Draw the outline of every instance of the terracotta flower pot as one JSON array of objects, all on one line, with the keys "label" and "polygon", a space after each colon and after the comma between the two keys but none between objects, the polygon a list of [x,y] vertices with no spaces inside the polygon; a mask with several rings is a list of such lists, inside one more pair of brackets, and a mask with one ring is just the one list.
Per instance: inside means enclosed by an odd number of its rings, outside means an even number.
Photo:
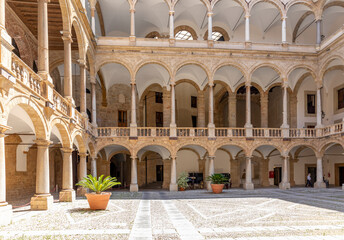
[{"label": "terracotta flower pot", "polygon": [[222,192],[224,185],[225,184],[211,184],[211,186],[213,193],[217,194],[222,193]]},{"label": "terracotta flower pot", "polygon": [[110,192],[102,192],[101,194],[91,193],[89,193],[85,194],[86,197],[88,201],[89,205],[92,210],[105,210],[107,207],[110,197],[112,193]]},{"label": "terracotta flower pot", "polygon": [[185,191],[185,188],[181,187],[180,186],[179,191]]}]

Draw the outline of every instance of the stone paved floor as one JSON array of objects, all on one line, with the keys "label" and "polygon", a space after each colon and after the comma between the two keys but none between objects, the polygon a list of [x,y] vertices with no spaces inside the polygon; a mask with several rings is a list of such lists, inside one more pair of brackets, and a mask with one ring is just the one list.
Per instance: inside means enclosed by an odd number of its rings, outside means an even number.
[{"label": "stone paved floor", "polygon": [[324,189],[295,188],[285,191],[277,189],[258,189],[251,191],[236,189],[225,190],[223,194],[215,195],[206,191],[190,191],[173,193],[162,191],[146,191],[137,193],[121,192],[113,192],[107,211],[90,211],[86,200],[81,198],[73,203],[55,203],[53,208],[48,211],[30,211],[28,207],[15,209],[13,222],[10,226],[0,227],[0,239],[193,239],[246,239],[255,240],[270,239],[274,240],[335,239],[344,239],[344,192],[338,188]]}]

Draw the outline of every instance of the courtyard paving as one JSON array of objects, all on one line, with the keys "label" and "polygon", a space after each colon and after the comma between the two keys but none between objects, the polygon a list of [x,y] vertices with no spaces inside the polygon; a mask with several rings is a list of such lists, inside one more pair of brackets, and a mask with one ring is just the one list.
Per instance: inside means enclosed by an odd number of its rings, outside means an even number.
[{"label": "courtyard paving", "polygon": [[121,192],[113,192],[107,211],[89,211],[87,199],[79,198],[73,203],[55,203],[52,209],[48,211],[30,211],[28,206],[15,209],[13,223],[8,226],[0,227],[0,239],[193,239],[241,239],[260,240],[271,239],[275,240],[306,239],[344,239],[344,192],[338,188],[324,189],[296,188],[285,190],[271,189],[258,189],[251,191],[236,189],[225,190],[223,194],[215,195],[203,190],[197,190],[171,193],[166,191],[146,191],[137,193]]}]

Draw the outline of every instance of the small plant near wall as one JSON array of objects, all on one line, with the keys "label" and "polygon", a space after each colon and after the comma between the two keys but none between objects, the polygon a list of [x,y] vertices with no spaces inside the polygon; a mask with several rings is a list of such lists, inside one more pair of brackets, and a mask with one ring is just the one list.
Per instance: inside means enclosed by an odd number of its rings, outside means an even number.
[{"label": "small plant near wall", "polygon": [[217,194],[222,192],[224,185],[224,183],[228,182],[228,178],[224,176],[221,174],[212,174],[212,175],[207,177],[207,181],[211,181],[212,192]]},{"label": "small plant near wall", "polygon": [[184,191],[188,186],[189,177],[188,173],[184,172],[182,172],[178,178],[177,183],[180,191]]},{"label": "small plant near wall", "polygon": [[80,181],[75,185],[77,185],[87,189],[89,189],[94,192],[85,194],[91,209],[94,210],[105,210],[108,204],[111,194],[111,192],[103,192],[105,191],[113,187],[113,186],[121,184],[120,182],[117,182],[117,178],[108,176],[104,178],[104,175],[101,175],[98,179],[90,174],[82,180]]}]

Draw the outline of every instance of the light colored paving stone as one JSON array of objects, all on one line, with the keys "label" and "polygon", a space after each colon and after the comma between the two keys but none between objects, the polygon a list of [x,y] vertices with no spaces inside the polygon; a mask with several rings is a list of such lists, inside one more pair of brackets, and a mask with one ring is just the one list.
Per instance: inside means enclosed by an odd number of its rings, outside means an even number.
[{"label": "light colored paving stone", "polygon": [[152,239],[151,217],[150,204],[150,200],[141,200],[139,206],[134,223],[133,227],[130,234],[129,239],[132,240],[143,239],[148,240]]}]

